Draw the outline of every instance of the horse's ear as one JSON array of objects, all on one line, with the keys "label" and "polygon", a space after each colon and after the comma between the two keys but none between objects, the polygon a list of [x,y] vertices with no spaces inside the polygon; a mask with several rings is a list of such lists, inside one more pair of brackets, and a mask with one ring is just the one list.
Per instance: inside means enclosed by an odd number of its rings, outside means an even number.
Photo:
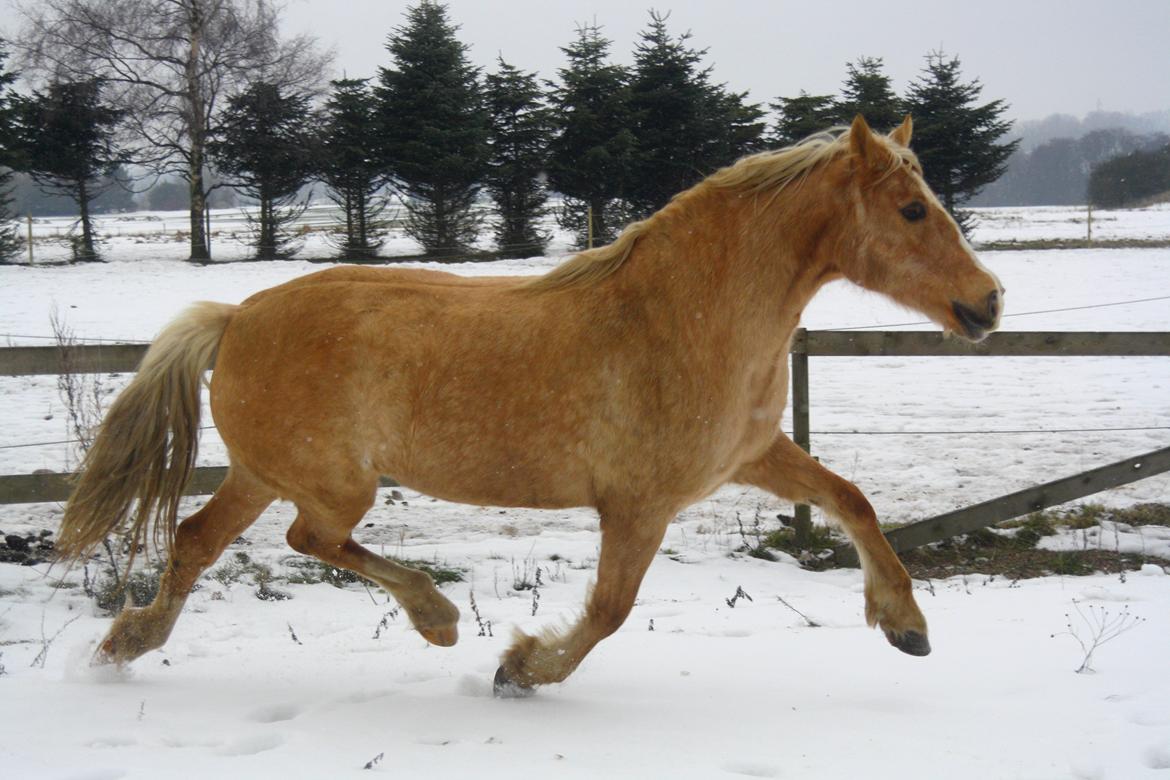
[{"label": "horse's ear", "polygon": [[871,130],[865,119],[861,114],[857,114],[851,125],[849,133],[851,150],[855,156],[864,161],[875,162],[883,150]]},{"label": "horse's ear", "polygon": [[911,115],[907,114],[900,126],[891,131],[889,137],[893,142],[902,147],[908,148],[912,137],[913,123]]}]

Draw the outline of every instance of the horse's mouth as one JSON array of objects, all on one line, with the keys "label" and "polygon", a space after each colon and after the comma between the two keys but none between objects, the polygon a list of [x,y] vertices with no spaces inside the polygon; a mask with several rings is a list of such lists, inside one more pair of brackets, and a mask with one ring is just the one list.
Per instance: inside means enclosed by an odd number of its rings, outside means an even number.
[{"label": "horse's mouth", "polygon": [[981,342],[997,326],[996,318],[992,312],[985,314],[979,314],[973,309],[956,301],[952,303],[952,311],[959,326],[957,333],[971,342]]}]

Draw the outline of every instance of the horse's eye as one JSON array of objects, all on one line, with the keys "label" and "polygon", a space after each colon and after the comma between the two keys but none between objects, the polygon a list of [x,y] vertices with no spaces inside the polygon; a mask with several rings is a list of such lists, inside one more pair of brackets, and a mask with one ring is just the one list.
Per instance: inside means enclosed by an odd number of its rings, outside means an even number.
[{"label": "horse's eye", "polygon": [[900,212],[907,221],[913,222],[921,220],[925,218],[927,213],[925,205],[919,201],[913,201],[900,209]]}]

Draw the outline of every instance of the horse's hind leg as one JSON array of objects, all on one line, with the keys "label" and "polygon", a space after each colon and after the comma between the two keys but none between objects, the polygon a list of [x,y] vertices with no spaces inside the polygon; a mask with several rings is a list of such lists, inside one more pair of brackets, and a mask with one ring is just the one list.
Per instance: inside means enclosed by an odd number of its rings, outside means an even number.
[{"label": "horse's hind leg", "polygon": [[95,656],[96,663],[126,663],[165,643],[195,582],[201,573],[214,562],[228,545],[250,526],[277,496],[240,467],[233,466],[221,486],[201,509],[183,521],[178,527],[157,595],[150,605],[144,608],[126,608],[117,617]]},{"label": "horse's hind leg", "polygon": [[562,681],[568,677],[591,649],[621,626],[632,608],[645,573],[657,552],[675,509],[652,511],[643,508],[617,509],[601,509],[602,542],[596,581],[587,599],[585,613],[573,627],[565,632],[548,631],[541,638],[520,634],[504,656],[495,677],[494,688],[496,696],[508,698],[530,695],[535,686]]},{"label": "horse's hind leg", "polygon": [[438,591],[429,574],[401,565],[374,554],[353,540],[349,534],[372,504],[372,489],[370,497],[341,508],[337,506],[327,511],[298,504],[299,514],[287,534],[288,544],[299,552],[313,556],[331,565],[351,570],[376,583],[391,593],[407,613],[413,625],[429,643],[441,646],[454,646],[458,637],[457,623],[460,613],[453,603]]},{"label": "horse's hind leg", "polygon": [[741,468],[734,476],[734,481],[758,486],[791,501],[816,505],[837,519],[857,549],[864,573],[867,623],[880,625],[892,645],[911,655],[927,655],[930,651],[926,622],[913,597],[911,579],[879,528],[873,507],[857,487],[824,467],[785,436],[780,435],[761,459]]}]

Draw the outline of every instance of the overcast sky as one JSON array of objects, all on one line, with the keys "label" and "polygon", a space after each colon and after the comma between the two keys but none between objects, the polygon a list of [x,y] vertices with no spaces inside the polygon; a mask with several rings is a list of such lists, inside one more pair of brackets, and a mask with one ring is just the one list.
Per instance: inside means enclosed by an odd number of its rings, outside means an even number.
[{"label": "overcast sky", "polygon": [[[926,53],[939,49],[961,57],[964,76],[982,81],[985,100],[1003,98],[1009,102],[1011,119],[1036,119],[1058,112],[1079,116],[1096,109],[1139,113],[1170,110],[1170,0],[643,0],[448,0],[449,12],[475,64],[493,70],[498,54],[519,67],[552,79],[565,60],[560,48],[573,40],[576,24],[596,20],[613,43],[613,59],[628,64],[639,31],[646,26],[649,7],[671,12],[669,27],[675,33],[691,30],[696,48],[707,48],[716,79],[762,103],[800,93],[837,94],[848,63],[862,56],[882,57],[899,94],[920,74]],[[391,62],[384,46],[390,30],[402,23],[405,0],[286,0],[286,32],[310,32],[337,51],[335,76],[371,77]],[[14,34],[13,0],[0,0],[0,34]]]},{"label": "overcast sky", "polygon": [[[559,49],[573,38],[576,23],[595,19],[614,42],[613,58],[626,63],[650,7],[669,12],[672,32],[693,31],[695,46],[706,49],[717,80],[750,92],[753,101],[766,102],[804,90],[813,93],[837,93],[848,63],[863,55],[882,58],[899,94],[920,73],[926,53],[940,48],[961,58],[965,76],[982,80],[985,99],[1006,98],[1013,119],[1037,119],[1058,111],[1079,116],[1096,109],[1137,112],[1170,110],[1170,0],[654,0],[449,0],[448,7],[475,64],[491,69],[498,54],[515,65],[551,78],[565,60]],[[403,20],[401,0],[287,0],[287,30],[311,32],[337,48],[337,68],[352,77],[372,76],[390,61],[384,46],[388,33]]]}]

